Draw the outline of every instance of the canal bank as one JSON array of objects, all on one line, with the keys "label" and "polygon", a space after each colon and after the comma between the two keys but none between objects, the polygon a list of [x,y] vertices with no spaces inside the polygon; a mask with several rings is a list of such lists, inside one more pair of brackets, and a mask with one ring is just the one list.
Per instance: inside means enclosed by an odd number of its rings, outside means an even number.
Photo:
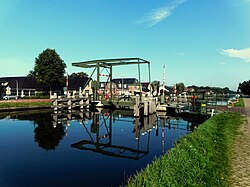
[{"label": "canal bank", "polygon": [[1,100],[0,103],[0,112],[10,112],[15,111],[32,110],[47,109],[51,109],[51,100],[47,99],[19,99],[17,100]]},{"label": "canal bank", "polygon": [[229,186],[230,171],[231,167],[230,165],[233,152],[234,141],[240,127],[244,122],[244,117],[238,113],[224,112],[226,113],[221,113],[211,118],[201,125],[192,133],[184,137],[166,154],[160,158],[155,160],[153,163],[148,165],[145,169],[138,173],[135,177],[131,177],[128,181],[128,186],[189,186],[193,185],[202,186]]}]

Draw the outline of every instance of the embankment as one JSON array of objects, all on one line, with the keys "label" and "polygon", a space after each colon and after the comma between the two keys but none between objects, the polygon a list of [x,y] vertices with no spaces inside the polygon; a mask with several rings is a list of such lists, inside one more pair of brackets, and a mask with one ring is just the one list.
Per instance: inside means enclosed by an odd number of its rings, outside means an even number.
[{"label": "embankment", "polygon": [[153,163],[148,165],[144,170],[140,172],[135,176],[128,179],[128,187],[137,186],[165,186],[179,186],[229,186],[230,164],[234,141],[237,133],[237,129],[244,123],[245,118],[239,113],[234,113],[226,112],[217,115],[211,118],[202,124],[192,133],[184,137],[166,154],[160,158],[156,159]]}]

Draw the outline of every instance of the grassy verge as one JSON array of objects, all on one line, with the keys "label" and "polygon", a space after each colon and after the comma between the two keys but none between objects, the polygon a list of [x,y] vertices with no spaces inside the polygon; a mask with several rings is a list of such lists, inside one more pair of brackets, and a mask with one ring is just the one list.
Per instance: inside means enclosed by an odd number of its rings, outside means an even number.
[{"label": "grassy verge", "polygon": [[170,150],[167,154],[160,158],[155,160],[152,164],[150,164],[142,171],[137,174],[134,179],[128,179],[128,186],[158,186],[156,187],[163,186],[205,186],[229,186],[228,180],[230,172],[230,162],[234,140],[238,128],[243,122],[244,118],[238,113],[221,113],[208,120],[197,128],[194,132],[184,137],[178,142],[174,148]]},{"label": "grassy verge", "polygon": [[38,94],[34,96],[26,96],[21,99],[50,99],[50,95],[38,95]]},{"label": "grassy verge", "polygon": [[245,107],[245,104],[243,98],[239,98],[239,102],[235,103],[234,104],[235,107]]},{"label": "grassy verge", "polygon": [[8,102],[4,103],[0,103],[0,108],[5,108],[18,107],[22,107],[37,106],[50,106],[51,104],[51,102]]}]

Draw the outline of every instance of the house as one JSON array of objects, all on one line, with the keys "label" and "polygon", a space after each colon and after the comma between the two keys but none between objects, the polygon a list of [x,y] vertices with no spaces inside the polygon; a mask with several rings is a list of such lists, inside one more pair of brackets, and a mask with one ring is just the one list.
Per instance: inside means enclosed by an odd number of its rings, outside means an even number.
[{"label": "house", "polygon": [[[3,89],[3,91],[0,96],[2,97],[5,95],[15,95],[21,97],[27,96],[25,97],[34,96],[38,94],[38,93],[43,94],[47,94],[50,90],[50,89],[48,85],[43,85],[38,83],[35,78],[26,76],[21,76],[23,77],[4,77],[0,78],[0,83]],[[90,80],[86,86],[85,85],[89,79],[88,77],[84,77],[82,78],[69,78],[68,83],[68,92],[72,95],[79,94],[79,90],[82,94],[92,94],[91,82]],[[59,94],[62,90],[66,91],[66,78],[61,85],[56,85],[56,90],[59,90]]]},{"label": "house", "polygon": [[[91,85],[92,80],[91,79],[88,83],[89,78],[87,77],[83,77],[81,78],[69,78],[68,81],[68,94],[69,92],[71,96],[72,95],[80,94],[81,91],[81,94],[93,94],[92,90]],[[67,88],[66,87],[66,81],[64,81],[63,85],[65,92]],[[87,82],[87,86],[86,84]]]},{"label": "house", "polygon": [[25,76],[21,76],[23,77],[4,77],[0,78],[0,83],[3,88],[3,93],[1,93],[1,96],[8,94],[9,95],[14,95],[22,97],[27,96],[33,96],[37,94],[38,93],[44,93],[49,91],[49,86],[39,84],[34,78]]},{"label": "house", "polygon": [[135,94],[140,92],[141,87],[138,80],[135,78],[119,78],[111,80],[116,84],[116,94],[122,94],[122,93],[135,95]]},{"label": "house", "polygon": [[[112,80],[112,93],[116,95],[126,94],[127,95],[135,95],[135,94],[140,92],[140,88],[142,92],[143,93],[148,93],[150,90],[150,84],[147,82],[139,84],[139,81],[135,78],[117,78]],[[99,85],[99,93],[102,94],[109,93],[110,91],[110,83],[108,82],[100,82]]]}]

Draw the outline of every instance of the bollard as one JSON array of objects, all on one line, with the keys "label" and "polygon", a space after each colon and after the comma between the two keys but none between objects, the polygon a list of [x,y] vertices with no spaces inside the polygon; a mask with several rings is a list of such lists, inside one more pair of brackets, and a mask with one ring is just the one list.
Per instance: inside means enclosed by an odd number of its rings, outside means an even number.
[{"label": "bollard", "polygon": [[151,96],[149,99],[149,113],[150,115],[153,114],[153,100]]},{"label": "bollard", "polygon": [[211,116],[212,118],[214,114],[214,109],[212,109]]},{"label": "bollard", "polygon": [[156,108],[157,98],[154,98],[153,101],[154,101],[153,104],[153,112],[155,115],[156,111]]},{"label": "bollard", "polygon": [[71,95],[68,91],[67,98],[71,98]]},{"label": "bollard", "polygon": [[72,102],[70,98],[67,103],[68,107],[68,110],[71,110],[72,108],[71,104],[72,106]]},{"label": "bollard", "polygon": [[134,106],[134,115],[135,117],[139,117],[139,95],[136,95],[136,104]]},{"label": "bollard", "polygon": [[88,93],[86,93],[86,98],[85,105],[86,103],[86,108],[89,108],[89,102],[90,104],[89,97]]},{"label": "bollard", "polygon": [[146,98],[144,101],[144,116],[148,116],[148,100]]},{"label": "bollard", "polygon": [[84,105],[84,102],[82,98],[79,103],[80,107],[80,109],[83,109]]},{"label": "bollard", "polygon": [[58,102],[56,98],[53,102],[54,110],[57,110],[58,108]]}]

